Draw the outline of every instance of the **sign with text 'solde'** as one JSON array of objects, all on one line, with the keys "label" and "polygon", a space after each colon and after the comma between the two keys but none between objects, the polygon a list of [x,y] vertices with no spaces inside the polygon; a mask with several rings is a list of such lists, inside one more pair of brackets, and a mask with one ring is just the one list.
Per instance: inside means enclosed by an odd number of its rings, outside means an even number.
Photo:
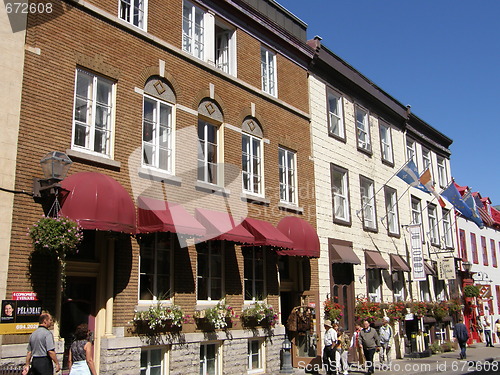
[{"label": "sign with text 'solde'", "polygon": [[2,300],[2,308],[0,316],[0,334],[19,334],[30,333],[37,329],[39,324],[39,317],[42,312],[42,307],[40,301],[32,300],[14,300]]},{"label": "sign with text 'solde'", "polygon": [[442,258],[438,259],[438,279],[441,280],[451,280],[456,278],[455,265],[455,263],[454,258],[450,257],[446,257],[448,258]]},{"label": "sign with text 'solde'", "polygon": [[424,259],[422,245],[421,228],[419,224],[415,225],[409,225],[408,228],[410,235],[411,257],[412,261],[412,270],[413,280],[426,280],[426,277],[424,265]]}]

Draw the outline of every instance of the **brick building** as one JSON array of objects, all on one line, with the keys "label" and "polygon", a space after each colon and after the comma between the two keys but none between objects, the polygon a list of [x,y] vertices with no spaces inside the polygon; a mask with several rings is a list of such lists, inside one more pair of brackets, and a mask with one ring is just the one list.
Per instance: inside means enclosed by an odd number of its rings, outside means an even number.
[{"label": "brick building", "polygon": [[[94,355],[100,374],[150,372],[161,367],[161,373],[245,373],[249,370],[276,373],[280,365],[279,356],[285,330],[281,323],[272,329],[246,329],[236,317],[228,330],[204,330],[199,319],[190,318],[179,334],[139,335],[131,321],[136,313],[161,303],[180,306],[186,315],[199,316],[224,298],[239,316],[244,309],[262,301],[278,310],[283,323],[296,306],[311,312],[317,303],[319,247],[315,230],[314,166],[311,157],[307,66],[314,52],[305,42],[306,25],[272,1],[215,0],[191,1],[67,1],[55,4],[52,12],[29,15],[27,22],[15,189],[31,191],[33,179],[42,177],[38,161],[51,150],[63,151],[74,161],[60,191],[63,214],[78,222],[84,228],[84,239],[77,254],[67,257],[64,293],[56,293],[62,285],[55,262],[34,253],[26,231],[52,204],[53,196],[33,200],[26,196],[15,195],[6,295],[7,300],[13,291],[35,291],[45,308],[55,314],[59,355],[67,348],[76,325],[86,321],[94,334]],[[28,335],[4,335],[2,362],[22,363]],[[304,335],[290,334],[297,347],[304,347]]]}]

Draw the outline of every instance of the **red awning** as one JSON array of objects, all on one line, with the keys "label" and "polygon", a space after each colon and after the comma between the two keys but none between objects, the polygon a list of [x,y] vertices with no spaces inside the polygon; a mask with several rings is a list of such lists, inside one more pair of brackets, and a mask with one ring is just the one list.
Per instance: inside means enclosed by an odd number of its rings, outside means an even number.
[{"label": "red awning", "polygon": [[287,237],[293,241],[293,246],[292,250],[278,251],[279,255],[305,256],[319,258],[320,256],[320,244],[318,236],[315,229],[306,221],[300,218],[292,216],[287,216],[280,221],[277,226],[278,230],[284,234]]},{"label": "red awning", "polygon": [[201,236],[205,235],[206,231],[204,227],[194,217],[188,213],[182,205],[161,200],[145,197],[139,197],[137,202],[138,206],[138,232],[142,233],[163,232],[169,232],[197,236]]},{"label": "red awning", "polygon": [[207,239],[224,240],[242,243],[253,244],[255,240],[254,236],[241,225],[241,223],[236,223],[234,218],[229,213],[225,212],[216,211],[200,208],[196,208],[195,213],[197,220],[204,225],[207,230],[205,237]]},{"label": "red awning", "polygon": [[265,245],[284,248],[293,249],[293,243],[290,239],[277,229],[270,223],[265,221],[260,220],[251,218],[247,218],[241,223],[255,238],[254,245]]},{"label": "red awning", "polygon": [[84,229],[121,232],[130,233],[136,233],[136,228],[135,224],[136,218],[134,204],[127,191],[115,180],[107,175],[95,172],[79,172],[64,179],[61,184],[63,189],[67,191],[63,199],[61,214],[75,221]]}]

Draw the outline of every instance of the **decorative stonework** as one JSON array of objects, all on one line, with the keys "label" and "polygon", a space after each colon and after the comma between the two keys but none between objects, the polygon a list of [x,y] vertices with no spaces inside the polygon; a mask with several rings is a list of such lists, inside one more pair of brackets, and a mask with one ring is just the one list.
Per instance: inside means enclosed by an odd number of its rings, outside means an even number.
[{"label": "decorative stonework", "polygon": [[102,55],[97,54],[93,57],[91,57],[79,52],[75,52],[75,58],[76,64],[80,66],[91,70],[106,76],[113,79],[118,80],[121,73],[119,69],[114,67],[108,63]]}]

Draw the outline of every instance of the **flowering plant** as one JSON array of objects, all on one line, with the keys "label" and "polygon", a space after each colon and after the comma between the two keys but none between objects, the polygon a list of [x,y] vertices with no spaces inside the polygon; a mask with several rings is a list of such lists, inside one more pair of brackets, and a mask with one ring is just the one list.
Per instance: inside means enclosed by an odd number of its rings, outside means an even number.
[{"label": "flowering plant", "polygon": [[206,319],[208,323],[216,329],[224,329],[228,327],[229,323],[232,323],[232,318],[234,315],[234,310],[232,306],[226,305],[225,299],[220,300],[216,306],[199,311],[195,311],[195,318],[200,319]]},{"label": "flowering plant", "polygon": [[380,303],[376,302],[372,302],[364,298],[357,298],[355,308],[355,313],[356,319],[361,320],[367,319],[372,321],[383,317],[383,312],[380,307]]},{"label": "flowering plant", "polygon": [[325,318],[330,320],[332,321],[336,320],[338,321],[343,316],[343,312],[344,306],[340,305],[339,303],[335,302],[331,299],[325,299],[324,304]]},{"label": "flowering plant", "polygon": [[450,314],[457,313],[461,312],[463,307],[462,306],[460,302],[456,299],[451,299],[453,300],[448,301],[448,307]]},{"label": "flowering plant", "polygon": [[440,321],[445,317],[449,315],[449,306],[448,302],[442,301],[437,303],[433,304],[432,308],[432,312],[436,320]]},{"label": "flowering plant", "polygon": [[410,311],[418,317],[422,317],[426,315],[427,315],[428,311],[429,310],[428,305],[426,302],[418,301],[413,301],[410,308]]},{"label": "flowering plant", "polygon": [[148,326],[151,330],[174,327],[181,328],[185,318],[182,309],[176,305],[163,305],[160,301],[157,304],[150,306],[148,310],[144,311],[136,311],[134,315],[133,321],[136,325],[146,321]]},{"label": "flowering plant", "polygon": [[31,238],[35,250],[43,252],[54,253],[59,259],[63,259],[66,254],[76,252],[78,244],[83,240],[83,232],[81,227],[75,222],[67,218],[61,216],[56,218],[50,217],[43,217],[29,228],[28,234]]},{"label": "flowering plant", "polygon": [[406,313],[406,306],[404,302],[395,302],[390,304],[389,304],[386,310],[386,313],[389,318],[393,320],[401,320],[405,317]]},{"label": "flowering plant", "polygon": [[262,325],[273,327],[277,324],[278,320],[278,315],[272,306],[262,302],[261,303],[257,302],[248,307],[242,311],[241,318],[244,324],[250,325],[251,321],[253,320]]}]

